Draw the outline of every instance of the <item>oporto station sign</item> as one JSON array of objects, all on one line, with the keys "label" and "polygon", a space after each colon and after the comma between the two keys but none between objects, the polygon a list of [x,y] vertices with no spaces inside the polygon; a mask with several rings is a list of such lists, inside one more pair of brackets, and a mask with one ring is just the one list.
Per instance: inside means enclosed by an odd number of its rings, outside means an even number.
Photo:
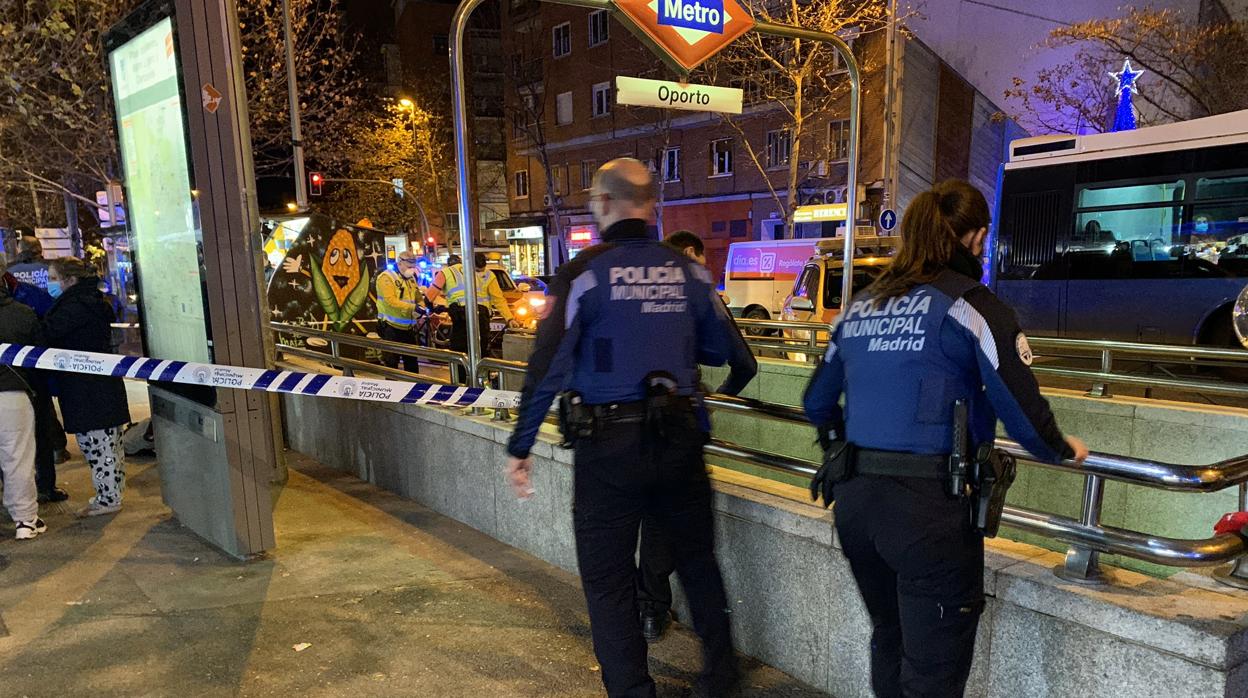
[{"label": "oporto station sign", "polygon": [[740,114],[743,106],[743,94],[741,89],[627,77],[616,76],[616,102],[623,105],[644,106],[697,111]]},{"label": "oporto station sign", "polygon": [[616,0],[616,5],[635,25],[656,49],[675,66],[688,73],[754,27],[754,18],[734,0]]}]

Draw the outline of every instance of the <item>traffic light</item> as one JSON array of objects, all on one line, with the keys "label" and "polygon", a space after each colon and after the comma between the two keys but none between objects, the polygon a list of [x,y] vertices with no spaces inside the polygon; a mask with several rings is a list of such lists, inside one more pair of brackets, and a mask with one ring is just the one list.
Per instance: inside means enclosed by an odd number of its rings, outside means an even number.
[{"label": "traffic light", "polygon": [[426,238],[426,255],[432,259],[436,257],[436,239],[431,235]]},{"label": "traffic light", "polygon": [[310,186],[310,194],[313,196],[318,196],[322,195],[322,186],[324,182],[324,178],[322,174],[318,172],[313,172],[309,174]]}]

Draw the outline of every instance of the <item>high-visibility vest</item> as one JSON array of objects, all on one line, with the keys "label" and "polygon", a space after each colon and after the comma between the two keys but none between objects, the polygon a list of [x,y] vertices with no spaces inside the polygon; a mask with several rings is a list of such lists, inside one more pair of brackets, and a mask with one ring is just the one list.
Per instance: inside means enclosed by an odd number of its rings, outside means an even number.
[{"label": "high-visibility vest", "polygon": [[[444,293],[449,304],[465,304],[466,290],[463,282],[464,272],[462,265],[458,264],[443,268],[443,273],[445,285]],[[493,277],[493,273],[487,269],[477,271],[476,276],[477,280],[476,287],[478,304],[488,305],[487,288]]]},{"label": "high-visibility vest", "polygon": [[[398,328],[405,329],[414,326],[415,320],[413,316],[414,304],[418,296],[418,288],[414,279],[407,279],[397,272],[392,270],[387,270],[378,276],[377,314],[379,320]],[[391,304],[381,289],[384,278],[392,282],[400,300],[408,301],[412,304]]]},{"label": "high-visibility vest", "polygon": [[464,276],[462,264],[455,264],[444,268],[443,273],[445,285],[444,292],[448,305],[458,304],[465,305],[466,290],[463,281]]}]

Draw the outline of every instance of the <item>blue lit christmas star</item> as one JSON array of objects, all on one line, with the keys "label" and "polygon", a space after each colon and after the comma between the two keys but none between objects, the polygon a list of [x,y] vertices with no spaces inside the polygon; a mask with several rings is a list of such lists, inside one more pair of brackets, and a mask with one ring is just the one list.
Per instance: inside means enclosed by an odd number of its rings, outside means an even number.
[{"label": "blue lit christmas star", "polygon": [[1122,70],[1117,73],[1109,73],[1118,82],[1117,95],[1118,99],[1111,126],[1109,130],[1115,132],[1133,130],[1138,126],[1132,99],[1133,94],[1138,94],[1136,82],[1143,74],[1144,70],[1132,70],[1129,59],[1125,59]]},{"label": "blue lit christmas star", "polygon": [[1110,75],[1116,79],[1118,83],[1117,94],[1121,95],[1125,91],[1129,91],[1135,94],[1139,92],[1135,82],[1146,72],[1142,70],[1132,70],[1129,58],[1124,60],[1123,68],[1120,72],[1116,73],[1111,72]]}]

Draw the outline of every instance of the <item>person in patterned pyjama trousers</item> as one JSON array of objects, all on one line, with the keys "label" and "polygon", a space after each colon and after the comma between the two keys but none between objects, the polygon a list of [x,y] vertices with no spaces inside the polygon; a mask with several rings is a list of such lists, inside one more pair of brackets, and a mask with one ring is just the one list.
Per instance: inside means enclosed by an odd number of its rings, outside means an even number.
[{"label": "person in patterned pyjama trousers", "polygon": [[[78,515],[84,517],[112,514],[120,510],[124,485],[124,452],[121,442],[121,430],[130,420],[124,382],[119,378],[63,372],[59,372],[54,376],[65,429],[76,436],[79,446],[91,469],[93,483],[96,493]],[[71,256],[52,261],[49,271],[48,291],[57,300],[44,318],[44,332],[50,348],[113,353],[111,324],[115,321],[114,312],[100,290],[100,280],[95,267]]]}]

